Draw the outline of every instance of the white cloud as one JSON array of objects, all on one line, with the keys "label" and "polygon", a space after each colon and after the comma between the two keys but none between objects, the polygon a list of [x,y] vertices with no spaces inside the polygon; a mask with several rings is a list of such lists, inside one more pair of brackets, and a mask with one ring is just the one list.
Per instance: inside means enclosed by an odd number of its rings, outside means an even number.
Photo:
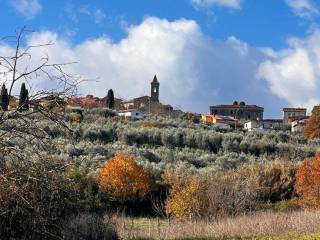
[{"label": "white cloud", "polygon": [[78,10],[79,13],[82,14],[89,15],[87,16],[93,17],[96,23],[100,23],[106,18],[106,14],[100,9],[92,9],[88,6],[84,5],[82,6],[80,6]]},{"label": "white cloud", "polygon": [[[115,94],[128,99],[135,97],[150,94],[150,82],[156,73],[160,82],[160,95],[161,101],[176,106],[180,105],[184,110],[190,110],[198,112],[207,112],[210,104],[231,103],[235,100],[247,102],[264,106],[270,114],[277,115],[278,113],[272,113],[272,108],[281,108],[282,102],[269,91],[266,81],[256,78],[256,72],[260,63],[265,56],[261,51],[254,48],[232,36],[225,42],[212,40],[204,36],[196,21],[182,19],[170,22],[164,19],[151,17],[146,19],[139,25],[127,27],[127,36],[119,42],[115,43],[106,36],[90,39],[77,44],[73,45],[54,32],[40,32],[32,34],[28,39],[29,44],[43,43],[51,40],[57,44],[43,51],[33,53],[33,59],[40,59],[43,52],[47,53],[53,62],[70,62],[75,61],[80,62],[68,69],[72,72],[77,73],[89,78],[99,77],[98,81],[83,82],[79,90],[84,94],[93,94],[99,96],[105,96],[108,88],[114,88]],[[37,82],[38,87],[49,87],[51,82]]]},{"label": "white cloud", "polygon": [[26,17],[26,18],[30,19],[34,17],[40,12],[42,7],[38,0],[10,0],[10,3],[13,8],[19,13]]},{"label": "white cloud", "polygon": [[191,0],[191,2],[194,6],[199,7],[206,7],[216,5],[227,7],[235,9],[237,9],[241,7],[241,4],[242,0]]},{"label": "white cloud", "polygon": [[249,49],[248,44],[243,42],[239,40],[233,36],[230,36],[228,39],[228,43],[230,43],[230,45],[234,47],[241,55],[246,55],[248,53]]},{"label": "white cloud", "polygon": [[289,6],[292,8],[296,15],[303,18],[311,18],[317,15],[319,15],[319,9],[315,3],[314,4],[313,0],[285,0],[288,6]]},{"label": "white cloud", "polygon": [[270,60],[264,62],[260,65],[259,72],[259,77],[263,78],[269,83],[271,91],[278,96],[288,101],[293,106],[307,106],[310,110],[315,104],[319,104],[320,100],[320,94],[319,96],[320,86],[320,30],[316,30],[310,35],[304,39],[292,38],[288,40],[289,48],[281,51],[273,51],[273,53]]}]

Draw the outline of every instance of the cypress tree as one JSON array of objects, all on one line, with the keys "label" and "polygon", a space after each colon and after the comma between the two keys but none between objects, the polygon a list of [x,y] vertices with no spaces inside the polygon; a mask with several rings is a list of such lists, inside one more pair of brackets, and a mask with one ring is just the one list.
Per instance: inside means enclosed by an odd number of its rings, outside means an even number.
[{"label": "cypress tree", "polygon": [[9,97],[8,92],[5,86],[5,84],[3,84],[1,90],[1,98],[0,96],[1,109],[4,111],[8,111],[9,101],[10,100]]},{"label": "cypress tree", "polygon": [[29,101],[28,90],[26,88],[25,83],[22,83],[21,88],[19,102],[19,111],[29,110]]},{"label": "cypress tree", "polygon": [[106,104],[109,109],[114,109],[115,102],[114,97],[114,93],[112,89],[111,88],[108,92],[107,97]]}]

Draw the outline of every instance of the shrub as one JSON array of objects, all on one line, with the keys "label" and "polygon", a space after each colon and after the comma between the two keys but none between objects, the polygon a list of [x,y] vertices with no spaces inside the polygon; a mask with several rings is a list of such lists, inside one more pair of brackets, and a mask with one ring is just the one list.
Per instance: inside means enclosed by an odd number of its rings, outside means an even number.
[{"label": "shrub", "polygon": [[143,120],[142,127],[147,128],[161,128],[162,126],[163,125],[159,122],[155,121],[150,121],[150,120],[148,121],[144,121]]},{"label": "shrub", "polygon": [[106,221],[105,223],[102,217],[96,215],[86,214],[81,214],[70,219],[66,225],[64,232],[64,239],[71,240],[88,240],[86,239],[95,240],[117,240],[118,238],[117,234],[115,230],[115,226],[110,222]]},{"label": "shrub", "polygon": [[298,203],[297,199],[291,199],[289,200],[281,201],[274,203],[269,203],[271,202],[266,203],[262,203],[258,204],[256,210],[259,211],[264,211],[262,212],[271,211],[269,210],[276,212],[291,212],[295,211],[300,210],[300,207]]},{"label": "shrub", "polygon": [[257,174],[259,189],[259,200],[266,202],[271,202],[273,203],[279,201],[288,200],[294,197],[294,187],[296,179],[296,164],[284,163],[278,162],[274,162],[276,163],[267,164],[260,169],[257,169],[256,174]]},{"label": "shrub", "polygon": [[72,183],[64,177],[63,163],[54,159],[46,159],[42,162],[32,163],[25,161],[23,165],[1,168],[0,173],[0,233],[1,239],[61,239],[62,222],[77,210],[78,193],[74,188]]},{"label": "shrub", "polygon": [[219,218],[227,216],[236,216],[243,213],[248,212],[254,209],[257,203],[257,197],[258,187],[256,177],[252,174],[251,169],[241,169],[237,171],[230,171],[222,173],[213,174],[207,178],[208,190],[207,188],[208,204],[207,213],[208,217],[213,218]]},{"label": "shrub", "polygon": [[306,160],[302,163],[297,172],[296,177],[296,185],[295,185],[297,193],[300,197],[299,201],[302,206],[306,208],[315,209],[320,209],[320,154],[318,154],[312,162]]},{"label": "shrub", "polygon": [[123,202],[130,201],[143,200],[147,194],[151,192],[154,186],[154,181],[151,175],[138,164],[132,156],[124,154],[119,154],[113,158],[107,161],[103,166],[100,171],[100,182],[99,180],[100,189],[107,194],[108,197],[112,200]]},{"label": "shrub", "polygon": [[74,188],[78,193],[79,208],[81,207],[82,210],[89,211],[98,211],[103,209],[99,193],[98,178],[92,173],[90,173],[86,170],[79,170],[76,166],[72,165],[70,166],[69,166],[66,173],[67,177],[71,180],[74,186]]},{"label": "shrub", "polygon": [[78,113],[75,112],[71,113],[66,117],[70,124],[79,124],[81,123],[83,119],[83,115],[82,115]]},{"label": "shrub", "polygon": [[177,178],[174,179],[172,176],[173,172],[166,172],[165,178],[171,182],[171,186],[170,193],[169,197],[166,202],[166,211],[168,215],[172,215],[176,218],[182,219],[200,217],[204,216],[207,210],[208,203],[207,202],[207,197],[205,193],[205,184],[203,180],[198,176],[185,176],[179,179]]},{"label": "shrub", "polygon": [[170,190],[169,197],[166,203],[166,209],[168,214],[176,218],[182,219],[198,217],[207,218],[218,218],[226,216],[234,216],[255,208],[257,192],[257,180],[251,177],[251,172],[246,170],[247,171],[231,171],[224,173],[218,173],[207,175],[191,175],[175,173],[168,171],[164,174],[164,179],[170,186]]}]

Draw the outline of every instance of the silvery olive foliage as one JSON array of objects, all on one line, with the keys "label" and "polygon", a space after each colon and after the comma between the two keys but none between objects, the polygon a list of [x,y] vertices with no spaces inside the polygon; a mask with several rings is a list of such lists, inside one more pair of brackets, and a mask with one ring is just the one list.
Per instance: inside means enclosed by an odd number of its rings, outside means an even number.
[{"label": "silvery olive foliage", "polygon": [[[51,148],[44,148],[42,154],[52,154],[81,168],[96,172],[105,160],[120,152],[134,155],[137,161],[152,173],[155,177],[160,178],[164,171],[169,168],[174,168],[192,172],[208,172],[228,170],[236,168],[248,162],[255,162],[263,164],[270,161],[281,160],[291,162],[313,157],[320,142],[315,140],[309,141],[299,134],[281,131],[271,131],[263,133],[254,133],[232,132],[218,126],[201,123],[197,124],[184,119],[153,116],[140,120],[121,119],[117,116],[104,115],[103,110],[93,109],[83,111],[83,119],[81,123],[70,123],[66,120],[71,131],[64,128],[45,119],[39,122],[39,127],[45,131],[50,137]],[[24,145],[26,153],[34,154],[28,140]],[[13,145],[19,139],[11,139]]]}]

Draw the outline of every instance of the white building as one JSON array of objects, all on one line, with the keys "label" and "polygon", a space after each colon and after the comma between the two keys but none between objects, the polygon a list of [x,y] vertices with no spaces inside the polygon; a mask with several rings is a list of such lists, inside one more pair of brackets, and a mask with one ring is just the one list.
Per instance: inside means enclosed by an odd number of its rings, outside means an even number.
[{"label": "white building", "polygon": [[251,132],[249,131],[253,131],[259,128],[260,127],[260,123],[259,125],[258,121],[252,120],[250,121],[248,121],[244,123],[244,128],[245,130]]},{"label": "white building", "polygon": [[283,121],[282,119],[265,119],[262,121],[262,125],[263,129],[270,130],[279,130],[283,129],[284,126]]},{"label": "white building", "polygon": [[291,131],[294,132],[303,132],[304,128],[307,123],[309,119],[309,117],[305,117],[300,119],[299,119],[292,122],[291,125]]},{"label": "white building", "polygon": [[119,116],[127,117],[137,119],[141,119],[145,117],[144,111],[143,113],[141,110],[137,109],[130,109],[128,110],[123,110],[118,112]]}]

